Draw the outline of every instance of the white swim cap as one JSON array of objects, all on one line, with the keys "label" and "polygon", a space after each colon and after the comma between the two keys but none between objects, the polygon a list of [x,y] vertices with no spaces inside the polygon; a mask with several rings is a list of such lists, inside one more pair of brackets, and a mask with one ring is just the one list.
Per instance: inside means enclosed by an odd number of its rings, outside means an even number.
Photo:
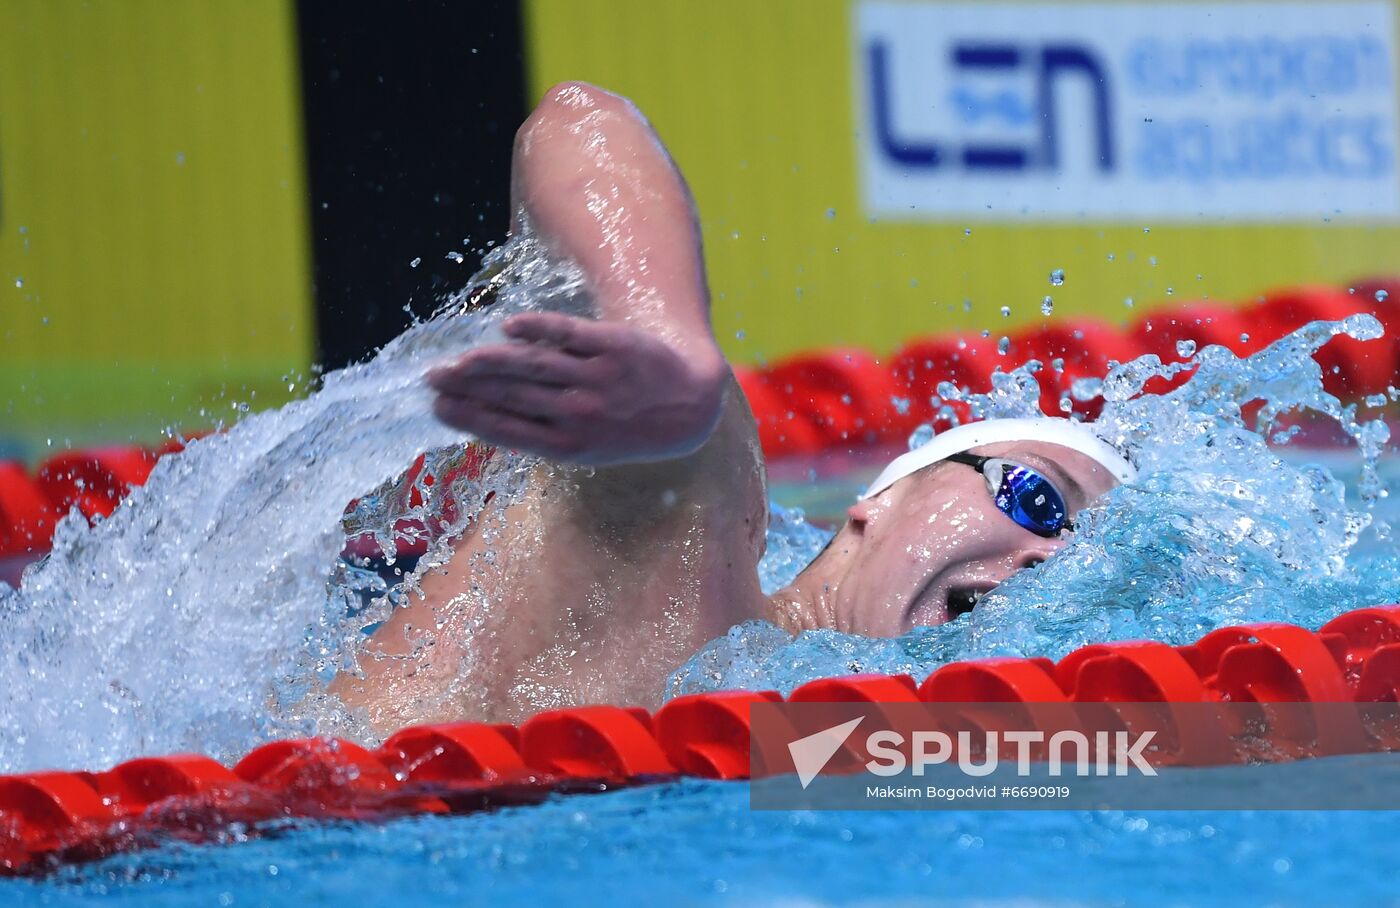
[{"label": "white swim cap", "polygon": [[894,459],[873,482],[861,498],[869,498],[880,493],[899,480],[939,461],[982,445],[1012,441],[1036,441],[1056,444],[1084,454],[1106,469],[1122,484],[1136,477],[1136,468],[1119,453],[1082,424],[1060,417],[992,419],[959,426],[936,436],[927,443]]}]

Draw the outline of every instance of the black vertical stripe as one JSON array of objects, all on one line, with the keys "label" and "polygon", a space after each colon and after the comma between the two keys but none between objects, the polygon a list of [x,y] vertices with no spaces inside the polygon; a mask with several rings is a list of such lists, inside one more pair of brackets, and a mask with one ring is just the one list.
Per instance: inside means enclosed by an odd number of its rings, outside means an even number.
[{"label": "black vertical stripe", "polygon": [[[399,333],[410,320],[404,305],[421,315],[432,311],[443,294],[461,286],[476,265],[487,241],[500,239],[508,226],[509,164],[513,134],[525,114],[526,97],[521,12],[517,0],[397,0],[375,3],[347,3],[342,0],[297,0],[308,162],[319,363],[331,369],[361,358]],[[466,257],[460,266],[446,257],[451,251]]]}]

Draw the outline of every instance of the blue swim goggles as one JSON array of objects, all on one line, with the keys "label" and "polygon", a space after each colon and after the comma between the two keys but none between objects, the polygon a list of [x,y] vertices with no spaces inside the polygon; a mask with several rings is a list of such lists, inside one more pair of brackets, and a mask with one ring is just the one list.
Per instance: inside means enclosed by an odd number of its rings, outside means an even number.
[{"label": "blue swim goggles", "polygon": [[948,456],[945,460],[973,467],[982,474],[999,510],[1025,529],[1039,536],[1049,538],[1057,537],[1064,531],[1073,529],[1065,500],[1050,480],[1032,468],[1001,458],[960,453]]}]

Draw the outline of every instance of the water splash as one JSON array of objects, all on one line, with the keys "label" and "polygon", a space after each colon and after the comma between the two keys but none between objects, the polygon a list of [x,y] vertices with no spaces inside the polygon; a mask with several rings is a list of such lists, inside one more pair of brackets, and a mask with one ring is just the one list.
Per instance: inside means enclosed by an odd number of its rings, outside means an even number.
[{"label": "water splash", "polygon": [[833,533],[807,522],[804,512],[798,508],[787,509],[770,503],[770,516],[767,535],[767,546],[759,567],[760,588],[765,595],[770,595],[790,584],[813,557],[833,537]]},{"label": "water splash", "polygon": [[[427,504],[410,509],[403,479],[385,485],[421,453],[429,451],[427,472],[445,476],[470,439],[435,420],[423,372],[446,356],[501,337],[498,323],[513,312],[536,308],[579,312],[585,305],[578,268],[549,258],[525,223],[512,240],[488,255],[483,272],[428,320],[414,325],[369,360],[326,376],[320,391],[282,408],[249,416],[225,432],[194,442],[181,454],[165,458],[110,518],[91,527],[74,511],[57,526],[50,556],[26,570],[19,591],[0,585],[0,679],[7,693],[0,705],[0,773],[47,767],[101,767],[141,753],[198,750],[227,759],[270,737],[309,732],[315,716],[299,713],[298,700],[335,670],[363,626],[392,607],[392,591],[373,573],[338,561],[348,535],[371,534],[393,559],[395,523],[424,515],[450,491],[458,502],[481,501],[485,483],[505,492],[515,486],[520,463],[500,458],[490,476],[428,491]],[[346,603],[368,599],[373,607],[347,621]],[[489,294],[496,303],[474,314],[461,311]],[[347,501],[363,495],[355,512],[343,519]],[[471,509],[462,509],[457,526],[472,518]]]},{"label": "water splash", "polygon": [[[1016,575],[980,601],[973,614],[941,626],[918,629],[897,639],[871,639],[820,629],[793,639],[771,625],[751,621],[708,645],[669,679],[668,696],[739,686],[788,690],[817,677],[862,671],[907,672],[921,678],[948,661],[1004,655],[1060,657],[1089,642],[1148,638],[1182,645],[1217,627],[1243,622],[1284,621],[1315,628],[1347,609],[1400,600],[1400,558],[1384,543],[1362,552],[1357,544],[1368,531],[1383,543],[1389,528],[1372,522],[1371,507],[1388,493],[1375,468],[1390,435],[1383,420],[1358,421],[1355,409],[1323,391],[1321,369],[1310,354],[1339,333],[1362,340],[1380,337],[1380,324],[1369,315],[1355,315],[1341,322],[1310,324],[1245,360],[1220,346],[1181,352],[1188,361],[1164,364],[1154,355],[1120,365],[1089,390],[1104,400],[1094,431],[1129,455],[1141,470],[1138,481],[1114,490],[1079,515],[1073,541],[1044,564]],[[1361,457],[1356,506],[1348,503],[1345,486],[1326,469],[1270,448],[1268,439],[1286,443],[1292,433],[1275,429],[1282,418],[1326,418],[1353,440]],[[965,398],[975,415],[987,418],[1038,415],[1038,363],[994,376],[992,392]],[[794,534],[790,523],[775,522],[786,564],[797,556],[797,544],[814,556],[819,542]],[[1148,381],[1195,370],[1189,382],[1165,395],[1141,394]]]}]

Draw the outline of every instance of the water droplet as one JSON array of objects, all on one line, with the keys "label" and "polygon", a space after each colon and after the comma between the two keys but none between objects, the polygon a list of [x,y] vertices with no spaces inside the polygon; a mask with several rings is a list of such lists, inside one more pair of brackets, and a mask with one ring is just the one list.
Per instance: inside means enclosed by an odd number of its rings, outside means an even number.
[{"label": "water droplet", "polygon": [[409,263],[411,268],[416,268],[420,265],[422,260],[421,257],[416,257]]},{"label": "water droplet", "polygon": [[1248,343],[1250,339],[1250,335],[1247,333],[1242,333],[1240,336],[1240,341],[1243,343]]},{"label": "water droplet", "polygon": [[1175,345],[1178,356],[1183,359],[1188,359],[1195,354],[1197,345],[1195,341],[1190,339],[1178,340]]},{"label": "water droplet", "polygon": [[911,404],[911,398],[903,398],[896,396],[891,396],[891,403],[898,415],[907,415]]},{"label": "water droplet", "polygon": [[1127,296],[1124,301],[1124,305],[1129,308],[1134,307],[1134,298],[1131,296]]},{"label": "water droplet", "polygon": [[908,446],[910,450],[916,449],[926,444],[934,438],[935,433],[932,425],[926,423],[917,427],[911,434],[908,439]]},{"label": "water droplet", "polygon": [[1388,400],[1387,396],[1382,393],[1378,393],[1366,397],[1365,400],[1366,405],[1372,407],[1384,407]]},{"label": "water droplet", "polygon": [[45,326],[49,325],[50,322],[49,317],[45,316],[41,318],[41,324]]},{"label": "water droplet", "polygon": [[1143,233],[1146,234],[1150,233],[1150,227],[1145,226],[1143,229]]},{"label": "water droplet", "polygon": [[1043,315],[1048,317],[1053,313],[1054,305],[1052,297],[1048,295],[1046,295],[1041,303],[1040,310]]},{"label": "water droplet", "polygon": [[1104,383],[1102,379],[1094,377],[1086,377],[1073,380],[1069,391],[1074,399],[1081,402],[1087,402],[1103,394]]},{"label": "water droplet", "polygon": [[828,208],[826,212],[826,217],[829,219],[834,219],[836,215],[836,208]]},{"label": "water droplet", "polygon": [[1111,252],[1107,254],[1107,261],[1111,262],[1115,260],[1115,254]]},{"label": "water droplet", "polygon": [[746,330],[741,329],[736,332],[735,337],[739,340],[744,340],[746,337]]},{"label": "water droplet", "polygon": [[1000,310],[1002,317],[1009,317],[1011,313],[1010,307],[1003,305]]},{"label": "water droplet", "polygon": [[1166,295],[1170,296],[1174,294],[1174,287],[1168,286],[1165,291]]},{"label": "water droplet", "polygon": [[182,151],[176,154],[175,159],[178,166],[182,166],[185,162],[185,155]]},{"label": "water droplet", "polygon": [[1050,283],[1054,286],[1060,286],[1064,284],[1065,280],[1065,274],[1063,269],[1057,268],[1050,273],[1049,278]]},{"label": "water droplet", "polygon": [[1154,254],[1154,256],[1149,256],[1148,260],[1150,265],[1154,267],[1157,266],[1158,262],[1157,258]]},{"label": "water droplet", "polygon": [[1004,355],[1008,352],[1010,344],[1010,337],[1004,336],[1000,338],[998,345],[998,352],[1000,355]]},{"label": "water droplet", "polygon": [[1388,292],[1383,289],[1379,289],[1375,292],[1374,297],[1377,302],[1384,302],[1388,297]]},{"label": "water droplet", "polygon": [[1034,504],[1037,506],[1043,506],[1046,501],[1046,497],[1043,493],[1034,499]]},{"label": "water droplet", "polygon": [[966,236],[970,236],[972,232],[972,231],[970,227],[966,228],[964,228],[964,235]]},{"label": "water droplet", "polygon": [[15,288],[21,288],[25,285],[22,277],[17,277],[15,280]]},{"label": "water droplet", "polygon": [[452,261],[457,264],[462,264],[464,260],[464,256],[460,253],[455,251],[451,251],[446,254],[445,258]]}]

